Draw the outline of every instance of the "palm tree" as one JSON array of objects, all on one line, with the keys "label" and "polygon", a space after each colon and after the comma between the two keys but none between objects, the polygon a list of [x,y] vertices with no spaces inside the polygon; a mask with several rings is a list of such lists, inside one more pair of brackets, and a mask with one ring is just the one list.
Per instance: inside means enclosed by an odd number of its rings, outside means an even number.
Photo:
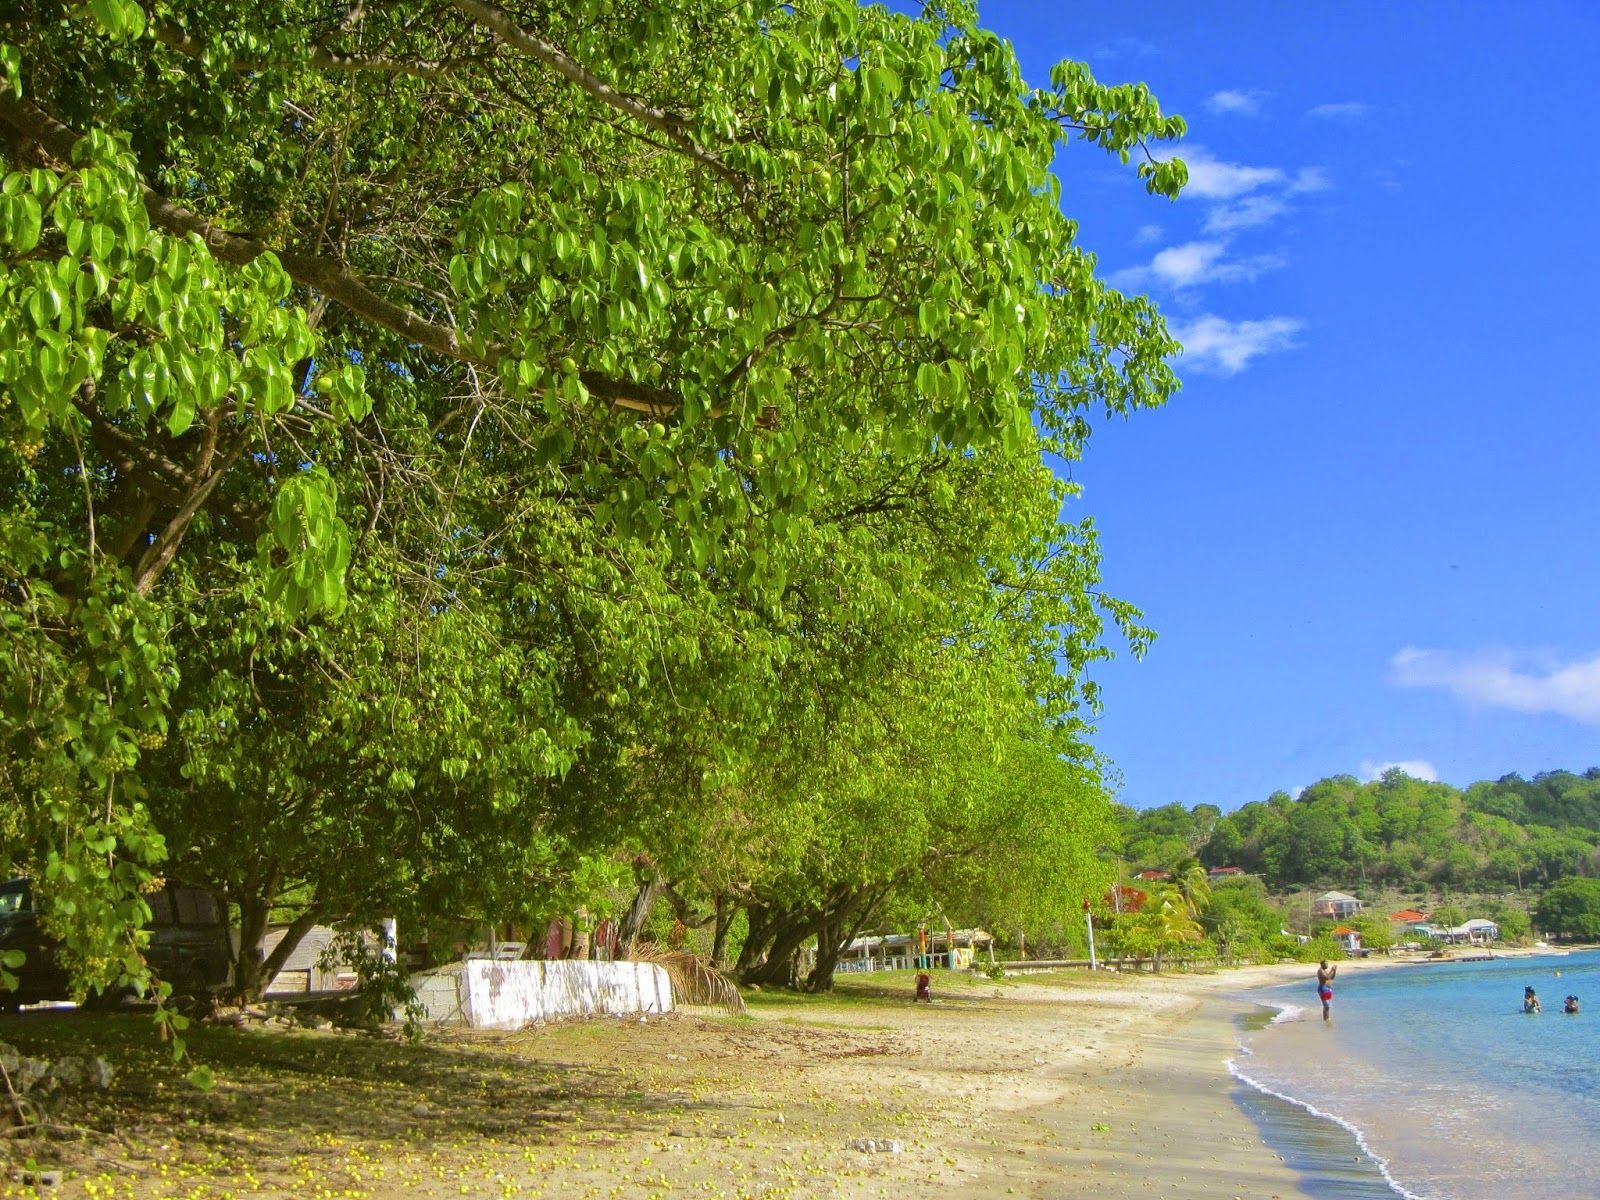
[{"label": "palm tree", "polygon": [[1206,870],[1193,856],[1181,860],[1172,867],[1172,885],[1188,915],[1197,920],[1209,908],[1211,900],[1211,888]]}]

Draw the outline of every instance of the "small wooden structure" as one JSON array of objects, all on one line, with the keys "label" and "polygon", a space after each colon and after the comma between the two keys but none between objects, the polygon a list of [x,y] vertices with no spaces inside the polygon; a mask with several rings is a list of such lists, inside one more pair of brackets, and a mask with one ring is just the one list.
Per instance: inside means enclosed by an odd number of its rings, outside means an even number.
[{"label": "small wooden structure", "polygon": [[1363,955],[1362,936],[1359,931],[1345,925],[1338,925],[1331,931],[1333,936],[1340,942],[1346,953],[1353,957],[1359,957]]},{"label": "small wooden structure", "polygon": [[992,957],[994,937],[983,929],[948,929],[944,930],[924,930],[914,934],[892,933],[857,937],[844,949],[835,969],[842,972],[861,972],[912,969],[920,958],[928,960],[927,965],[955,969],[964,969],[972,966],[975,953],[987,950]]}]

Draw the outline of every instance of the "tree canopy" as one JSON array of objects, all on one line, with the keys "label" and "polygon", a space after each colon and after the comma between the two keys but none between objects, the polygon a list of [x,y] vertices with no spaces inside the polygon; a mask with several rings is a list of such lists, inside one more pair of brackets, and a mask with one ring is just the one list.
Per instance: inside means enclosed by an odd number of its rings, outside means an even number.
[{"label": "tree canopy", "polygon": [[1415,779],[1395,769],[1368,783],[1343,775],[1317,781],[1293,798],[1281,792],[1222,816],[1214,805],[1202,803],[1187,811],[1180,803],[1122,816],[1125,853],[1135,867],[1168,867],[1194,852],[1207,867],[1235,866],[1262,877],[1271,891],[1282,892],[1301,887],[1350,886],[1361,881],[1402,890],[1433,887],[1469,891],[1491,891],[1547,885],[1564,876],[1600,872],[1600,768],[1579,774],[1556,770],[1524,780],[1514,775],[1459,790],[1447,784]]},{"label": "tree canopy", "polygon": [[1003,912],[1045,908],[1097,886],[1106,802],[1083,720],[1096,701],[1083,669],[1107,651],[1107,627],[1143,650],[1138,611],[1101,593],[1095,530],[1048,462],[1081,455],[1094,417],[1159,406],[1173,390],[1172,342],[1155,308],[1098,280],[1050,168],[1061,143],[1079,139],[1136,166],[1146,192],[1175,196],[1185,168],[1146,147],[1184,132],[1140,85],[1105,86],[1070,61],[1029,87],[1011,50],[957,1],[910,16],[840,0],[803,3],[364,4],[44,0],[0,15],[0,478],[0,726],[6,867],[30,871],[86,982],[140,980],[141,888],[169,867],[228,896],[244,925],[243,979],[268,910],[358,921],[385,911],[469,921],[548,914],[633,854],[707,899],[810,914],[812,934],[843,928],[819,896],[925,881]]},{"label": "tree canopy", "polygon": [[1571,877],[1559,881],[1543,892],[1533,914],[1537,928],[1559,938],[1592,941],[1600,939],[1600,879]]}]

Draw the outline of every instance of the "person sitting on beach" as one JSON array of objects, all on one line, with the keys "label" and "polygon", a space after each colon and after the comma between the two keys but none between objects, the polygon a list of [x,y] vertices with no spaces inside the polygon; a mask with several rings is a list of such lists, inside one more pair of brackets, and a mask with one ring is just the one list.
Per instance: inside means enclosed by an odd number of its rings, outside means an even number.
[{"label": "person sitting on beach", "polygon": [[1563,1011],[1568,1014],[1575,1014],[1579,1013],[1579,1001],[1577,995],[1568,995],[1565,999]]},{"label": "person sitting on beach", "polygon": [[1533,987],[1530,985],[1525,987],[1523,1002],[1523,1013],[1538,1013],[1542,1011],[1540,1002]]},{"label": "person sitting on beach", "polygon": [[930,977],[927,971],[919,971],[915,979],[915,989],[914,1002],[926,1000],[931,1003],[931,985]]},{"label": "person sitting on beach", "polygon": [[1327,960],[1322,960],[1317,973],[1317,992],[1322,1005],[1324,1021],[1328,1021],[1330,1017],[1330,1006],[1333,993],[1331,985],[1337,974],[1337,966],[1330,967]]}]

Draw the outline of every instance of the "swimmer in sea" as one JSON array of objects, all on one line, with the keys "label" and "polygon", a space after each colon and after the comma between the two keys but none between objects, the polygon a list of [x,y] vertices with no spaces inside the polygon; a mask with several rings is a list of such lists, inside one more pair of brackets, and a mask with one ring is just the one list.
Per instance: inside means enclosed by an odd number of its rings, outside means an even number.
[{"label": "swimmer in sea", "polygon": [[1563,1011],[1567,1014],[1578,1014],[1580,1010],[1578,997],[1575,995],[1568,995],[1565,999]]},{"label": "swimmer in sea", "polygon": [[1317,992],[1322,1004],[1323,1016],[1325,1021],[1330,1020],[1330,1005],[1333,993],[1331,985],[1337,974],[1337,966],[1330,967],[1326,959],[1321,961],[1317,974]]},{"label": "swimmer in sea", "polygon": [[1533,987],[1529,984],[1525,989],[1523,1001],[1523,1012],[1531,1014],[1540,1013],[1542,1009],[1540,1002]]}]

